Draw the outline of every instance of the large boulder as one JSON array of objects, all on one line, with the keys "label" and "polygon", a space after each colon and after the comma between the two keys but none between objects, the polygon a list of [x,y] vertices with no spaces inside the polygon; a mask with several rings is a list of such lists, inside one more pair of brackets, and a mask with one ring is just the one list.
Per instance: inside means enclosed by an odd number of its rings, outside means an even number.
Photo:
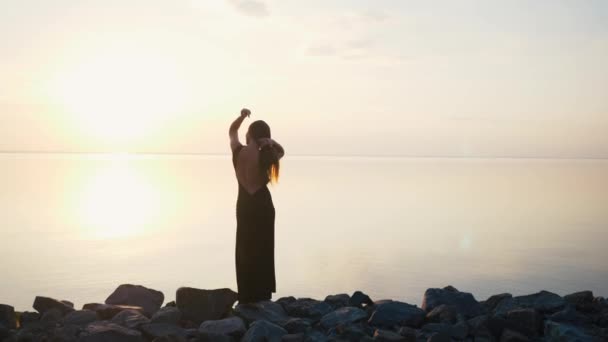
[{"label": "large boulder", "polygon": [[421,330],[423,334],[430,335],[437,333],[446,334],[452,338],[459,340],[463,340],[467,336],[468,332],[468,325],[464,322],[460,322],[454,325],[443,323],[429,323],[423,326]]},{"label": "large boulder", "polygon": [[240,304],[235,307],[234,314],[244,319],[247,323],[251,323],[257,320],[264,320],[283,326],[290,318],[281,305],[270,301],[262,301],[254,303]]},{"label": "large boulder", "polygon": [[334,327],[338,325],[346,325],[367,319],[367,313],[361,309],[354,307],[344,307],[329,313],[322,317],[320,323],[323,328],[328,329]]},{"label": "large boulder", "polygon": [[335,309],[350,305],[349,304],[350,298],[351,297],[347,294],[338,294],[334,295],[328,295],[325,299],[324,301],[330,305]]},{"label": "large boulder", "polygon": [[24,311],[26,312],[22,312],[19,316],[19,324],[20,328],[28,327],[28,326],[37,324],[42,316],[37,312],[32,312]]},{"label": "large boulder", "polygon": [[176,303],[177,307],[182,313],[182,318],[193,322],[197,325],[206,320],[219,320],[227,315],[237,299],[237,293],[227,288],[223,289],[207,290],[185,287],[177,289],[176,296]]},{"label": "large boulder", "polygon": [[0,324],[2,325],[7,329],[16,329],[17,325],[17,321],[15,312],[13,307],[9,305],[0,304]]},{"label": "large boulder", "polygon": [[427,312],[431,311],[435,308],[443,304],[452,306],[461,314],[467,317],[474,317],[483,313],[483,308],[471,293],[461,292],[451,286],[449,286],[442,289],[434,288],[427,289],[424,295],[422,305],[422,309]]},{"label": "large boulder", "polygon": [[137,311],[144,315],[144,309],[139,306],[117,305],[104,304],[96,303],[88,303],[83,306],[83,310],[95,311],[101,320],[109,320],[119,313],[126,310]]},{"label": "large boulder", "polygon": [[511,329],[506,329],[501,336],[499,342],[530,342],[531,340],[527,336],[516,331],[510,330]]},{"label": "large boulder", "polygon": [[58,300],[48,297],[36,296],[33,304],[33,308],[36,309],[42,316],[46,312],[52,309],[56,309],[63,315],[68,313],[74,311],[74,308]]},{"label": "large boulder", "polygon": [[514,330],[527,336],[538,336],[542,333],[543,327],[543,318],[541,314],[536,310],[531,308],[526,308],[522,309],[515,309],[510,311],[506,313],[507,326],[511,329],[509,330]]},{"label": "large boulder", "polygon": [[287,331],[279,326],[265,320],[259,320],[252,323],[249,329],[242,338],[241,342],[281,342],[283,336],[287,334]]},{"label": "large boulder", "polygon": [[187,330],[180,327],[172,324],[162,323],[149,323],[147,324],[142,324],[139,328],[143,333],[145,337],[149,339],[153,339],[163,337],[187,337]]},{"label": "large boulder", "polygon": [[333,311],[333,307],[327,303],[313,299],[307,298],[301,298],[283,305],[283,307],[289,316],[310,318],[313,319],[319,319],[323,316],[332,311]]},{"label": "large boulder", "polygon": [[531,308],[545,314],[555,312],[560,310],[565,306],[566,302],[561,296],[547,291],[541,291],[532,295],[519,296],[504,300],[499,303],[495,309],[494,313],[495,315],[504,316],[508,311],[519,308]]},{"label": "large boulder", "polygon": [[282,327],[285,329],[291,334],[304,333],[308,331],[311,327],[312,325],[310,320],[309,319],[301,318],[290,318]]},{"label": "large boulder", "polygon": [[85,328],[84,332],[80,335],[79,342],[144,342],[141,332],[123,327],[113,323],[103,321],[90,324]]},{"label": "large boulder", "polygon": [[162,308],[153,315],[151,319],[151,323],[165,323],[177,325],[180,322],[182,315],[181,311],[175,307],[167,306]]},{"label": "large boulder", "polygon": [[112,316],[111,322],[122,326],[131,329],[135,329],[144,324],[150,323],[150,319],[148,318],[140,312],[135,310],[124,310],[116,314],[113,318]]},{"label": "large boulder", "polygon": [[564,296],[564,300],[569,304],[573,305],[578,310],[584,312],[589,312],[594,311],[595,307],[594,302],[594,296],[592,291],[581,291]]},{"label": "large boulder", "polygon": [[162,292],[144,287],[140,285],[123,284],[118,287],[105,301],[106,304],[118,305],[139,306],[143,308],[146,315],[150,317],[157,311],[160,309],[164,301],[164,295]]},{"label": "large boulder", "polygon": [[550,320],[546,320],[544,327],[544,333],[546,341],[561,341],[584,342],[592,342],[598,340],[585,333],[582,329],[572,325],[554,322]]},{"label": "large boulder", "polygon": [[484,301],[480,303],[490,312],[494,310],[499,303],[506,299],[509,299],[513,297],[512,294],[508,293],[503,293],[501,294],[493,295]]},{"label": "large boulder", "polygon": [[353,293],[353,294],[350,298],[348,305],[349,306],[359,307],[360,308],[364,306],[362,305],[371,305],[374,303],[373,302],[369,296],[364,293],[360,291],[357,291]]},{"label": "large boulder", "polygon": [[386,301],[376,305],[374,305],[374,310],[368,322],[371,326],[391,328],[395,326],[404,326],[417,327],[421,325],[425,319],[426,315],[426,312],[414,305],[409,304],[397,301]]},{"label": "large boulder", "polygon": [[97,320],[98,318],[96,312],[88,310],[78,310],[67,314],[62,320],[64,325],[73,325],[84,326]]},{"label": "large boulder", "polygon": [[562,310],[557,312],[549,316],[549,319],[555,322],[572,324],[575,325],[584,325],[591,324],[594,320],[590,317],[580,313],[575,309],[571,306],[567,306]]},{"label": "large boulder", "polygon": [[225,319],[219,320],[210,320],[203,322],[200,326],[198,331],[202,334],[213,335],[225,335],[235,337],[239,337],[243,335],[247,330],[244,321],[240,317],[234,316]]},{"label": "large boulder", "polygon": [[426,318],[428,322],[437,323],[447,323],[451,324],[455,323],[460,319],[464,317],[458,313],[456,307],[449,305],[442,304],[436,307],[426,314]]}]

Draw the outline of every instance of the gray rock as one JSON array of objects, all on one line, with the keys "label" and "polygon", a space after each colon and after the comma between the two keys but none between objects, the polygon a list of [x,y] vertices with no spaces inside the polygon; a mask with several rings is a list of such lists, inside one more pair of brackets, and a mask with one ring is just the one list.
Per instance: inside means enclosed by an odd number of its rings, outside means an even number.
[{"label": "gray rock", "polygon": [[467,317],[474,317],[483,313],[483,308],[477,301],[472,294],[465,292],[461,292],[450,286],[443,289],[435,288],[427,289],[423,298],[422,309],[428,312],[432,311],[435,308],[443,304],[453,306],[458,312]]},{"label": "gray rock", "polygon": [[499,339],[507,325],[506,320],[500,317],[497,317],[485,315],[480,315],[467,321],[469,328],[469,334],[475,337],[476,340],[488,340]]},{"label": "gray rock", "polygon": [[291,334],[283,335],[281,342],[304,342],[305,340],[305,335],[302,333],[299,333],[295,334]]},{"label": "gray rock", "polygon": [[224,318],[230,311],[237,299],[237,293],[227,288],[223,289],[207,290],[185,287],[177,289],[176,296],[176,303],[177,307],[182,313],[182,318],[193,322],[198,325],[204,321],[209,320],[218,320]]},{"label": "gray rock", "polygon": [[528,337],[518,332],[508,329],[506,329],[503,333],[499,341],[502,342],[527,342],[531,341]]},{"label": "gray rock", "polygon": [[330,295],[326,297],[324,301],[330,305],[335,309],[340,308],[346,306],[348,306],[350,301],[350,296],[347,294],[338,294],[334,295]]},{"label": "gray rock", "polygon": [[304,333],[308,331],[311,327],[311,323],[309,320],[301,318],[290,318],[283,326],[283,328],[287,330],[290,334]]},{"label": "gray rock", "polygon": [[443,304],[436,307],[429,312],[426,316],[427,322],[440,323],[448,323],[452,324],[457,322],[462,315],[459,315],[456,307],[449,305]]},{"label": "gray rock", "polygon": [[44,314],[42,314],[40,321],[41,324],[45,329],[49,329],[56,326],[62,319],[62,315],[61,311],[55,308],[47,310],[46,310]]},{"label": "gray rock", "polygon": [[203,342],[233,342],[237,341],[236,339],[230,336],[221,334],[207,333],[200,333],[198,339],[194,339],[190,341]]},{"label": "gray rock", "polygon": [[144,287],[140,285],[122,284],[105,300],[105,304],[117,305],[138,306],[143,308],[146,316],[151,317],[154,313],[160,309],[164,301],[164,295],[162,292]]},{"label": "gray rock", "polygon": [[62,316],[70,312],[74,311],[74,309],[62,302],[52,298],[47,297],[37,296],[33,304],[33,308],[35,309],[42,315],[49,310],[54,309],[58,310]]},{"label": "gray rock", "polygon": [[310,318],[319,320],[320,318],[333,310],[332,306],[327,303],[320,301],[308,298],[301,298],[283,305],[283,307],[289,316]]},{"label": "gray rock", "polygon": [[265,320],[281,326],[285,324],[290,318],[286,313],[281,305],[270,301],[263,301],[255,303],[240,304],[235,307],[234,314],[244,319],[248,324],[258,320]]},{"label": "gray rock", "polygon": [[414,305],[396,301],[388,301],[374,306],[374,310],[368,322],[371,326],[382,327],[405,326],[416,327],[420,326],[426,317],[426,312]]},{"label": "gray rock", "polygon": [[352,306],[361,308],[364,304],[367,305],[371,305],[374,303],[373,302],[369,296],[360,291],[356,291],[350,298],[348,305],[348,306]]},{"label": "gray rock", "polygon": [[361,309],[353,307],[344,307],[329,313],[322,317],[320,323],[323,328],[328,329],[334,327],[338,325],[345,325],[361,321],[367,318],[366,312]]},{"label": "gray rock", "polygon": [[506,315],[506,319],[509,324],[508,325],[511,330],[514,330],[527,336],[539,336],[543,329],[543,318],[541,314],[534,309],[528,308],[522,309],[516,309],[509,311]]},{"label": "gray rock", "polygon": [[588,335],[581,329],[572,325],[554,322],[549,320],[545,322],[544,331],[545,338],[549,341],[561,341],[584,342],[591,342],[597,340],[592,337]]},{"label": "gray rock", "polygon": [[397,332],[402,336],[405,337],[406,341],[411,342],[417,341],[416,340],[417,336],[417,332],[415,329],[408,327],[400,327]]},{"label": "gray rock", "polygon": [[27,312],[22,312],[19,317],[19,326],[22,328],[27,327],[33,323],[38,323],[39,319],[40,321],[41,315],[37,312],[29,312],[25,311]]},{"label": "gray rock", "polygon": [[79,338],[79,342],[143,342],[142,334],[138,331],[130,329],[111,323],[103,321],[104,322],[96,322],[88,325]]},{"label": "gray rock", "polygon": [[[188,340],[187,338],[180,336],[163,336],[161,337],[156,338],[151,342],[187,342]],[[214,340],[214,342],[216,341],[218,340]]]},{"label": "gray rock", "polygon": [[584,312],[591,312],[595,310],[594,300],[594,296],[592,291],[581,291],[564,296],[564,300],[569,304],[573,306],[578,310]]},{"label": "gray rock", "polygon": [[373,334],[374,330],[371,329],[362,322],[361,323],[338,325],[328,330],[328,337],[333,340],[358,341]]},{"label": "gray rock", "polygon": [[408,340],[407,338],[397,333],[392,331],[386,330],[377,329],[374,333],[373,338],[373,340],[377,341],[386,342],[407,342]]},{"label": "gray rock", "polygon": [[446,334],[452,338],[460,340],[464,339],[468,333],[468,327],[465,322],[461,322],[455,325],[440,323],[430,323],[423,326],[421,330],[428,335],[432,335],[434,333],[439,333]]},{"label": "gray rock", "polygon": [[104,304],[96,303],[88,303],[83,306],[83,310],[95,311],[101,320],[109,320],[119,313],[126,310],[130,310],[139,312],[144,315],[144,309],[139,306],[117,305]]},{"label": "gray rock", "polygon": [[147,324],[142,324],[139,328],[143,333],[148,339],[152,339],[162,337],[186,337],[187,335],[186,330],[178,326],[172,324],[162,323],[149,323]]},{"label": "gray rock", "polygon": [[260,320],[252,323],[249,329],[242,338],[241,342],[280,342],[283,336],[287,334],[286,330],[277,325],[265,320]]},{"label": "gray rock", "polygon": [[513,297],[512,294],[508,293],[503,293],[501,294],[493,295],[483,302],[481,304],[486,307],[489,311],[493,311],[499,303],[506,299],[509,299]]},{"label": "gray rock", "polygon": [[180,322],[182,315],[181,311],[175,307],[166,306],[157,311],[152,317],[151,320],[152,323],[165,323],[177,325]]},{"label": "gray rock", "polygon": [[549,316],[549,319],[555,322],[572,324],[575,325],[583,325],[590,324],[594,321],[589,317],[578,312],[571,306],[567,306],[562,310],[557,312]]},{"label": "gray rock", "polygon": [[324,334],[317,330],[312,330],[305,334],[305,342],[328,342],[329,338]]},{"label": "gray rock", "polygon": [[220,320],[211,320],[203,322],[199,327],[198,331],[203,334],[211,334],[226,335],[235,337],[239,337],[243,335],[247,330],[244,322],[240,317],[235,316]]},{"label": "gray rock", "polygon": [[438,333],[433,333],[427,340],[427,342],[450,342],[452,341],[450,335],[446,333],[440,332]]},{"label": "gray rock", "polygon": [[5,328],[9,330],[12,329],[16,329],[17,325],[17,321],[15,312],[13,307],[9,305],[0,304],[0,324],[2,324]]},{"label": "gray rock", "polygon": [[495,315],[504,316],[508,311],[519,308],[532,308],[537,310],[542,313],[552,313],[560,310],[564,307],[566,303],[564,299],[558,295],[547,291],[543,291],[529,295],[515,297],[501,301],[497,306],[494,312]]},{"label": "gray rock", "polygon": [[96,312],[88,310],[78,310],[67,314],[62,320],[64,325],[72,325],[83,326],[93,322],[98,319]]},{"label": "gray rock", "polygon": [[144,324],[150,323],[150,319],[145,316],[140,312],[135,310],[124,310],[116,314],[113,318],[112,316],[111,322],[122,326],[131,329],[135,329]]},{"label": "gray rock", "polygon": [[282,297],[275,301],[275,302],[279,304],[285,308],[286,305],[296,301],[296,298],[292,296],[287,296],[289,297]]},{"label": "gray rock", "polygon": [[10,336],[10,331],[4,324],[0,322],[0,341],[4,341],[6,338],[8,341],[8,337]]},{"label": "gray rock", "polygon": [[60,300],[60,302],[61,302],[68,306],[72,308],[74,308],[74,303],[70,301],[66,300]]}]

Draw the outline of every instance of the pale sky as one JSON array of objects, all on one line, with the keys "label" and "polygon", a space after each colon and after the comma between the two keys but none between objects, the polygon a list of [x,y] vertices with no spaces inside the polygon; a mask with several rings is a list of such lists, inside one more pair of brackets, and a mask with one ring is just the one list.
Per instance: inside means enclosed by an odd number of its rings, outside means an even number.
[{"label": "pale sky", "polygon": [[608,2],[604,0],[473,1],[341,0],[129,0],[0,0],[0,150],[98,152],[228,153],[227,127],[244,105],[253,111],[252,118],[268,120],[275,136],[291,154],[447,156],[585,157],[608,158]]}]

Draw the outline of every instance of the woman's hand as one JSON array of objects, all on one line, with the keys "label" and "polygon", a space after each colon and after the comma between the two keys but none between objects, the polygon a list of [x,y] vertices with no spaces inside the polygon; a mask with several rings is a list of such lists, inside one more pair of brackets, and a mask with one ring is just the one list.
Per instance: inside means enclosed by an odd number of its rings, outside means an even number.
[{"label": "woman's hand", "polygon": [[250,117],[251,113],[251,111],[249,109],[245,108],[244,107],[241,111],[241,117]]}]

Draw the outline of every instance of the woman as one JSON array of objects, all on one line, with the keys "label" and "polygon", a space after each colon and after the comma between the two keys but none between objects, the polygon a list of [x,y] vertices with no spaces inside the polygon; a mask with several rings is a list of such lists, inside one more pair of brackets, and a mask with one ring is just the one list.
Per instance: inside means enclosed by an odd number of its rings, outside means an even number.
[{"label": "woman", "polygon": [[231,124],[229,132],[233,163],[239,187],[237,204],[236,267],[239,303],[248,303],[271,299],[272,293],[276,291],[274,260],[274,232],[275,210],[267,184],[278,181],[279,173],[279,160],[284,156],[284,150],[277,142],[271,139],[270,127],[263,121],[255,121],[249,127],[246,137],[246,146],[242,145],[239,140],[238,131],[242,123],[252,113],[247,109],[243,109],[240,116]]}]

